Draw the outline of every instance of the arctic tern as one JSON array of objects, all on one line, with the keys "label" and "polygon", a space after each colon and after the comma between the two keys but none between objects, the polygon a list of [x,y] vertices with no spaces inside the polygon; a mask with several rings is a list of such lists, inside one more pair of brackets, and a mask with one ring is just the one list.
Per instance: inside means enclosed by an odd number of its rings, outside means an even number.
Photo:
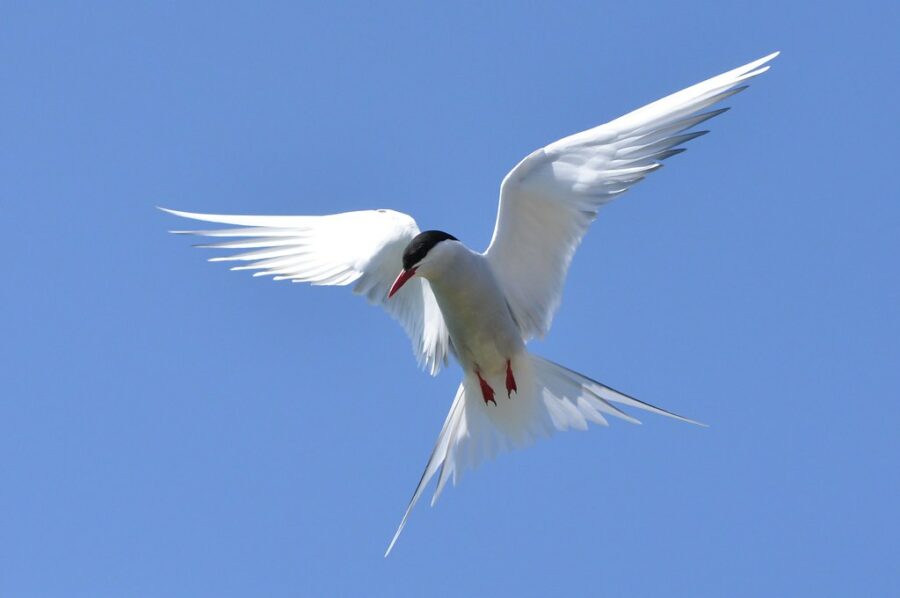
[{"label": "arctic tern", "polygon": [[571,428],[586,429],[588,422],[605,425],[609,416],[640,423],[618,407],[631,407],[689,422],[696,422],[635,399],[576,372],[528,352],[526,341],[546,334],[558,307],[571,258],[599,209],[662,166],[662,161],[686,150],[681,145],[708,132],[692,129],[728,109],[705,110],[746,88],[748,81],[766,71],[778,52],[679,91],[600,126],[561,139],[528,155],[507,174],[500,187],[499,208],[492,240],[484,252],[473,251],[449,233],[434,230],[421,232],[412,216],[384,209],[315,216],[258,216],[202,214],[163,209],[176,216],[238,227],[173,232],[234,239],[200,246],[239,252],[209,260],[241,263],[231,269],[255,271],[254,275],[317,285],[348,285],[397,319],[410,338],[419,364],[434,376],[453,354],[463,369],[463,378],[430,458],[385,556],[389,554],[429,480],[439,473],[432,505],[448,482],[501,450],[523,447],[538,438]]}]

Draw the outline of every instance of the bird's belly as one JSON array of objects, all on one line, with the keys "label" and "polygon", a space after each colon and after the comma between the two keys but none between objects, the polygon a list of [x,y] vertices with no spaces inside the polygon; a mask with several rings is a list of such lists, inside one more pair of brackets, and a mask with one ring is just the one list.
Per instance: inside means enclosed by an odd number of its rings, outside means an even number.
[{"label": "bird's belly", "polygon": [[493,334],[480,334],[476,333],[464,337],[461,348],[454,338],[453,342],[460,361],[465,368],[482,373],[485,377],[503,374],[506,370],[507,362],[517,355],[519,350],[515,343],[507,342]]},{"label": "bird's belly", "polygon": [[505,373],[508,361],[518,354],[524,347],[521,335],[510,313],[505,301],[486,301],[484,297],[457,297],[443,302],[438,298],[457,357],[464,368],[481,372],[488,375]]}]

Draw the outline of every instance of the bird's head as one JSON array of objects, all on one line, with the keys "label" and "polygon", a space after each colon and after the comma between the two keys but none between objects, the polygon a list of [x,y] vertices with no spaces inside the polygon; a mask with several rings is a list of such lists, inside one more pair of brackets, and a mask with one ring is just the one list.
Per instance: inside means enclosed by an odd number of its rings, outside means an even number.
[{"label": "bird's head", "polygon": [[430,230],[422,232],[412,239],[404,250],[402,258],[402,269],[392,286],[388,294],[388,298],[392,297],[407,281],[417,274],[426,278],[440,269],[440,258],[443,252],[439,249],[435,250],[443,241],[457,241],[456,237],[442,231]]}]

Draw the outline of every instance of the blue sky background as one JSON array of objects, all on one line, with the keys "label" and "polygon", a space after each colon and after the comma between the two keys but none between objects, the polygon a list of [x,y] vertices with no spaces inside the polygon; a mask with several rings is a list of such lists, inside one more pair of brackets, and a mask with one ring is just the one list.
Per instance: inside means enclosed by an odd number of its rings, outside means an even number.
[{"label": "blue sky background", "polygon": [[[13,597],[426,595],[795,596],[897,595],[900,350],[900,205],[896,186],[898,3],[768,2],[750,3],[467,3],[450,6],[390,3],[4,3],[0,11],[0,179],[4,235],[0,353],[0,595]],[[346,290],[271,283],[228,271],[165,230],[182,225],[153,205],[212,212],[316,214],[385,206],[413,213],[423,228],[442,228],[480,249],[491,237],[499,180],[531,150],[777,49],[783,55],[689,151],[604,211],[576,257],[554,330],[532,349],[641,398],[712,424],[704,430],[658,418],[566,435],[484,465],[431,509],[421,504],[391,558],[381,558],[432,447],[460,376],[455,366],[435,380],[418,371],[400,327]]]}]

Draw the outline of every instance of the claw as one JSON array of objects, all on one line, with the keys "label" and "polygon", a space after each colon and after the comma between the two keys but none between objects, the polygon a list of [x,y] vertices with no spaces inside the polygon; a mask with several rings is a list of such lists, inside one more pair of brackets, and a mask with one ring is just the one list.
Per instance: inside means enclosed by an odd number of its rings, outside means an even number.
[{"label": "claw", "polygon": [[517,387],[515,379],[512,372],[510,360],[507,360],[506,383],[506,387],[508,395],[508,398],[511,398],[511,392],[517,392]]},{"label": "claw", "polygon": [[494,391],[482,377],[481,378],[480,372],[475,371],[477,376],[480,384],[481,390],[485,404],[492,401],[496,406],[496,402],[494,398]]}]

